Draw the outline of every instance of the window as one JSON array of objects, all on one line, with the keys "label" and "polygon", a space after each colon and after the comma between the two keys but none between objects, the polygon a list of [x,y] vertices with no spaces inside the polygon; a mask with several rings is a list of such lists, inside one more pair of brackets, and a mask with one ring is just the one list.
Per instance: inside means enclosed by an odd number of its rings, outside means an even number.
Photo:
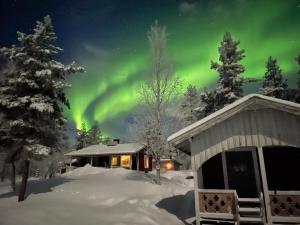
[{"label": "window", "polygon": [[131,166],[131,156],[129,155],[121,155],[121,167],[128,168],[132,167]]},{"label": "window", "polygon": [[144,155],[144,167],[145,169],[149,169],[149,159],[148,155]]},{"label": "window", "polygon": [[112,156],[111,159],[111,166],[114,167],[119,166],[119,156]]}]

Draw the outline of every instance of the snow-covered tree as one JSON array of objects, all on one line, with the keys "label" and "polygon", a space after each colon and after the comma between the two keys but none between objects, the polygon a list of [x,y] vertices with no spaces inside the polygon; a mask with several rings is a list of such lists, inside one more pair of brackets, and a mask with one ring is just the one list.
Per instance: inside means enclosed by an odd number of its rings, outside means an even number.
[{"label": "snow-covered tree", "polygon": [[200,100],[198,92],[195,86],[191,85],[190,84],[187,88],[186,92],[184,94],[181,104],[181,109],[183,113],[183,118],[185,122],[185,125],[189,125],[193,123],[198,120],[197,109],[199,104],[199,100]]},{"label": "snow-covered tree", "polygon": [[77,130],[77,134],[76,141],[77,139],[76,150],[81,149],[91,145],[95,145],[97,144],[106,142],[106,141],[102,134],[100,127],[97,123],[94,123],[92,127],[89,129],[87,129],[85,123],[82,123],[81,125],[81,129],[79,129]]},{"label": "snow-covered tree", "polygon": [[216,95],[216,91],[214,89],[210,90],[206,88],[204,88],[201,92],[200,94],[201,106],[196,109],[198,118],[199,119],[203,118],[215,111],[215,104],[216,100],[215,99]]},{"label": "snow-covered tree", "polygon": [[103,142],[103,138],[101,130],[99,124],[95,123],[94,123],[90,130],[88,132],[88,145],[95,145]]},{"label": "snow-covered tree", "polygon": [[220,47],[218,49],[219,55],[219,59],[220,63],[211,61],[211,69],[216,70],[219,74],[219,78],[215,88],[211,90],[204,89],[200,95],[202,105],[199,110],[200,114],[200,117],[204,117],[215,111],[216,111],[233,102],[243,96],[243,85],[248,82],[257,81],[254,79],[247,79],[242,76],[242,74],[245,70],[244,66],[240,62],[245,56],[243,48],[240,51],[239,47],[240,41],[234,40],[229,32],[226,32],[223,37]]},{"label": "snow-covered tree", "polygon": [[219,58],[220,63],[215,62],[211,62],[211,69],[216,70],[219,74],[219,79],[215,91],[215,109],[213,110],[218,110],[226,105],[231,103],[243,96],[243,91],[242,87],[245,83],[246,79],[240,75],[245,71],[245,67],[239,63],[245,57],[244,50],[239,50],[238,47],[241,41],[235,41],[229,32],[226,32],[223,37],[220,47],[218,49],[220,55]]},{"label": "snow-covered tree", "polygon": [[157,183],[160,183],[160,159],[165,147],[165,140],[162,135],[163,126],[165,125],[162,119],[164,116],[166,108],[170,102],[171,98],[176,94],[180,83],[178,79],[173,77],[172,66],[166,52],[167,39],[167,35],[165,27],[160,26],[157,21],[152,25],[148,34],[149,44],[150,42],[151,62],[151,71],[145,82],[140,89],[140,94],[143,104],[147,107],[150,121],[147,121],[147,128],[144,133],[147,138],[149,145],[148,147],[156,163],[157,179]]},{"label": "snow-covered tree", "polygon": [[77,151],[79,149],[81,149],[88,146],[88,133],[85,123],[82,123],[80,129],[77,129],[77,133],[76,140],[77,142],[76,147]]},{"label": "snow-covered tree", "polygon": [[69,102],[65,94],[65,88],[71,87],[66,80],[66,76],[78,72],[82,72],[83,68],[75,65],[75,62],[69,65],[65,65],[53,59],[62,49],[54,45],[57,38],[50,17],[46,15],[42,22],[38,21],[32,34],[28,34],[17,32],[19,45],[8,48],[4,47],[0,49],[0,54],[14,64],[14,70],[6,75],[0,86],[0,111],[4,116],[3,122],[0,129],[5,131],[5,135],[1,137],[1,142],[10,148],[8,150],[7,162],[13,162],[20,158],[23,163],[23,176],[19,196],[19,201],[24,201],[30,162],[31,159],[42,159],[50,155],[60,142],[60,134],[66,122],[63,116],[63,105],[69,108]]},{"label": "snow-covered tree", "polygon": [[261,90],[260,88],[260,93],[264,95],[275,97],[275,98],[286,99],[287,91],[288,86],[287,81],[282,75],[282,71],[278,65],[276,59],[274,59],[270,56],[267,61],[266,66],[266,70],[262,86]]}]

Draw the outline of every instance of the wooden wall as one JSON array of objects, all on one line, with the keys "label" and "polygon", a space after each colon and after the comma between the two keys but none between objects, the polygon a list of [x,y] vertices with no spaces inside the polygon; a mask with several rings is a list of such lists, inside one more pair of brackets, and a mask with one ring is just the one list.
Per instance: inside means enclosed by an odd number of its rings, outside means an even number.
[{"label": "wooden wall", "polygon": [[287,146],[300,147],[300,116],[274,109],[262,108],[264,109],[249,110],[241,112],[217,124],[194,137],[191,145],[192,161],[193,170],[197,170],[208,159],[221,152],[238,147],[247,146],[255,146],[259,147],[275,145],[280,146]]}]

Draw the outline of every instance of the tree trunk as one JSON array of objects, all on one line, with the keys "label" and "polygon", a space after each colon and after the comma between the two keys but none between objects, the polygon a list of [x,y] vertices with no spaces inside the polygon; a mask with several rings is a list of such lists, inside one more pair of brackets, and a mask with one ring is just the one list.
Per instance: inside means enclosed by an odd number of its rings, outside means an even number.
[{"label": "tree trunk", "polygon": [[24,162],[24,166],[23,171],[22,180],[19,193],[18,201],[21,202],[19,201],[24,201],[25,197],[25,196],[27,185],[28,178],[29,172],[30,161],[29,160],[25,160]]},{"label": "tree trunk", "polygon": [[11,162],[11,187],[14,193],[16,190],[16,170],[15,163],[13,162]]},{"label": "tree trunk", "polygon": [[157,184],[161,184],[160,177],[160,160],[158,160],[158,163],[156,160],[156,180],[157,178],[156,182]]},{"label": "tree trunk", "polygon": [[3,162],[3,166],[1,172],[1,182],[4,182],[5,176],[5,172],[6,164],[7,163]]}]

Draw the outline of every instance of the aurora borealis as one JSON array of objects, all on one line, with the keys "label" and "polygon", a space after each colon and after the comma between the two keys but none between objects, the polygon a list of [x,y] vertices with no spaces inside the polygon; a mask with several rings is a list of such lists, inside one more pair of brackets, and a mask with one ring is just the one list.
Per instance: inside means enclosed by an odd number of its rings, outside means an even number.
[{"label": "aurora borealis", "polygon": [[58,45],[65,49],[60,59],[67,63],[74,60],[86,68],[86,74],[71,77],[72,88],[67,92],[71,105],[71,110],[65,112],[70,122],[78,127],[85,121],[89,127],[93,121],[99,122],[106,133],[117,136],[123,133],[132,114],[139,110],[137,88],[147,75],[149,63],[149,50],[147,38],[147,32],[151,24],[157,19],[161,25],[166,26],[169,35],[168,44],[168,52],[173,63],[175,74],[181,78],[184,87],[189,84],[193,84],[200,88],[211,85],[217,78],[217,73],[210,69],[210,61],[219,59],[217,50],[224,31],[229,31],[237,39],[241,41],[240,47],[246,50],[246,58],[242,61],[246,68],[245,76],[249,77],[262,78],[265,68],[265,62],[270,55],[276,58],[284,73],[290,80],[294,79],[298,70],[295,58],[300,52],[300,0],[269,0],[265,1],[255,0],[200,0],[196,1],[162,0],[94,0],[86,1],[72,0],[61,1],[57,0],[41,1],[36,0],[10,1],[1,2],[1,14],[0,18],[1,34],[1,46],[14,44],[16,30],[27,32],[34,26],[34,21],[39,19],[48,14],[52,17],[58,38]]}]

